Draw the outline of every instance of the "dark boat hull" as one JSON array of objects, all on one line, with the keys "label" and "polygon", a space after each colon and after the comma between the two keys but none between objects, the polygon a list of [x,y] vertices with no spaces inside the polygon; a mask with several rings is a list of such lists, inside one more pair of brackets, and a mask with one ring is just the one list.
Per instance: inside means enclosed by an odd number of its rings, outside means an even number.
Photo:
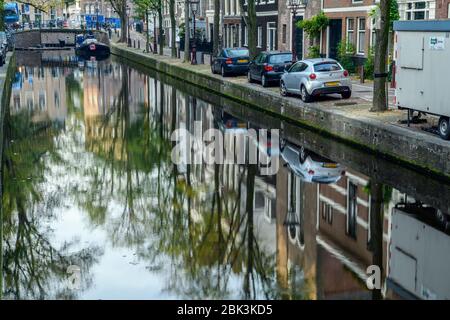
[{"label": "dark boat hull", "polygon": [[106,45],[101,43],[93,43],[89,44],[83,44],[76,48],[76,54],[85,57],[108,57],[110,54],[110,50],[109,46]]}]

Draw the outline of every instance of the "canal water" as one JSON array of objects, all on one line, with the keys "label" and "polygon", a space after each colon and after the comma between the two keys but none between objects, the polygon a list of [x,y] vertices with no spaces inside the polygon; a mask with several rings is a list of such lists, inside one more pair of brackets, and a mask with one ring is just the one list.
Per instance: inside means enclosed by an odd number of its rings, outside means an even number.
[{"label": "canal water", "polygon": [[[9,109],[6,114],[3,165],[1,261],[1,298],[8,299],[308,299],[450,298],[450,278],[446,276],[450,262],[450,189],[446,181],[349,146],[192,86],[178,80],[136,68],[114,59],[103,61],[79,61],[66,57],[48,59],[19,53]],[[205,146],[209,143],[201,138],[212,129],[233,139],[225,139],[218,149],[234,160],[226,164],[202,161],[180,161],[171,151],[179,150],[182,158],[197,151],[170,139],[177,128]],[[255,164],[248,155],[238,162],[241,150],[246,154],[255,149],[259,155]],[[239,140],[238,136],[256,132],[256,138]],[[271,162],[261,161],[266,155]]]}]

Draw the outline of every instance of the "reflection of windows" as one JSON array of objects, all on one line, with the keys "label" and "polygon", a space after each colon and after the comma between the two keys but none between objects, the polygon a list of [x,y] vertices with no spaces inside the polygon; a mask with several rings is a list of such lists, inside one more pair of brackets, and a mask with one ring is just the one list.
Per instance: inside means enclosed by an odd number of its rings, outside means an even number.
[{"label": "reflection of windows", "polygon": [[347,234],[353,238],[356,239],[356,233],[357,211],[357,186],[349,180],[348,190],[347,205]]},{"label": "reflection of windows", "polygon": [[14,94],[13,101],[13,105],[15,110],[19,110],[20,108],[20,95],[18,94]]},{"label": "reflection of windows", "polygon": [[303,213],[301,209],[301,204],[300,200],[301,194],[300,185],[301,181],[295,174],[291,172],[288,176],[288,209],[286,225],[287,225],[289,237],[292,242],[297,242],[302,248],[304,244],[304,230]]},{"label": "reflection of windows", "polygon": [[34,105],[34,100],[33,93],[31,92],[27,92],[26,95],[26,103],[28,111],[33,111]]},{"label": "reflection of windows", "polygon": [[326,221],[331,225],[332,224],[333,216],[333,207],[329,204],[325,202],[322,202],[322,219]]},{"label": "reflection of windows", "polygon": [[43,92],[42,90],[39,94],[39,108],[41,111],[45,110],[46,106],[46,98],[44,90]]},{"label": "reflection of windows", "polygon": [[54,98],[55,106],[56,108],[60,108],[60,99],[59,92],[55,90],[54,93]]}]

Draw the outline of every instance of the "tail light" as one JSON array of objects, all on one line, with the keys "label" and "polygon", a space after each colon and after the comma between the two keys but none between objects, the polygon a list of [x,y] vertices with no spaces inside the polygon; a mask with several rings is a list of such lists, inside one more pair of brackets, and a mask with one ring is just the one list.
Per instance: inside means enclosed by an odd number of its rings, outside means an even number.
[{"label": "tail light", "polygon": [[315,73],[311,73],[309,76],[309,77],[311,80],[315,80],[317,77]]},{"label": "tail light", "polygon": [[347,70],[344,70],[343,75],[344,77],[348,77],[349,74]]},{"label": "tail light", "polygon": [[267,71],[273,71],[273,66],[269,65],[265,64],[267,65],[264,65],[264,70]]},{"label": "tail light", "polygon": [[229,58],[226,60],[226,64],[232,64],[232,60],[233,59]]},{"label": "tail light", "polygon": [[315,171],[311,169],[308,171],[309,176],[310,175],[314,175]]}]

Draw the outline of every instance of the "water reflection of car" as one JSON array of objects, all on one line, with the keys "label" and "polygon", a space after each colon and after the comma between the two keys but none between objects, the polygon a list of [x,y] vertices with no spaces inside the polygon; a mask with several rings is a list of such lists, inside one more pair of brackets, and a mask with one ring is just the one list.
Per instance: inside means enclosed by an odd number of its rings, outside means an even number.
[{"label": "water reflection of car", "polygon": [[222,111],[220,116],[216,117],[216,121],[219,129],[224,133],[243,133],[247,134],[248,130],[247,122],[241,120],[223,111]]},{"label": "water reflection of car", "polygon": [[211,72],[214,74],[220,72],[223,77],[232,74],[244,74],[248,72],[250,58],[249,55],[249,50],[246,48],[226,48],[221,50],[218,56],[214,58],[211,64]]},{"label": "water reflection of car", "polygon": [[286,141],[282,140],[280,144],[281,155],[287,166],[298,176],[303,180],[308,182],[323,183],[336,183],[346,173],[340,164],[319,155],[309,150]]},{"label": "water reflection of car", "polygon": [[8,49],[8,41],[7,36],[5,32],[0,32],[0,65],[2,65],[4,64],[6,60],[6,56]]}]

